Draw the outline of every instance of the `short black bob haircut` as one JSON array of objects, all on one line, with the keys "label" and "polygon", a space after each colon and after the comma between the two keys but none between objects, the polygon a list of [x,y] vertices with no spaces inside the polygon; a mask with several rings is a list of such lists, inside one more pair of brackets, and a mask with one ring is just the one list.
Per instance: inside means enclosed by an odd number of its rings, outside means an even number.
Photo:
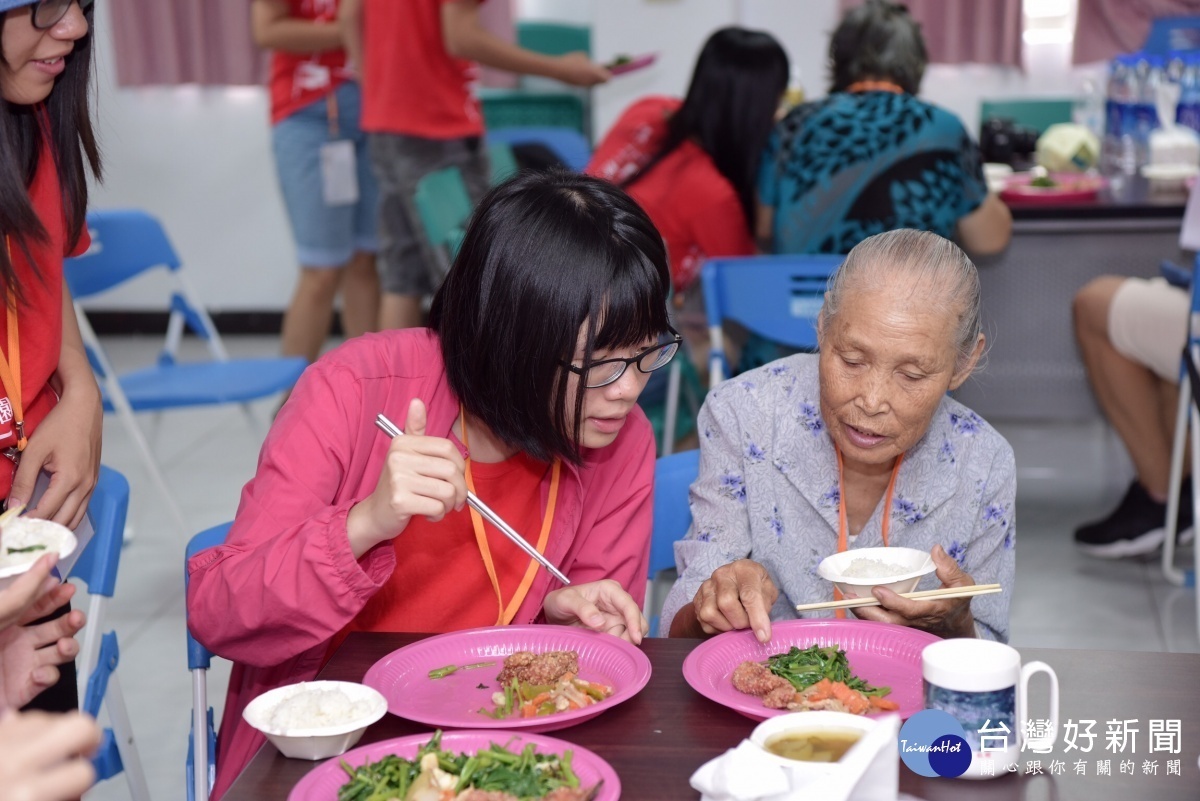
[{"label": "short black bob haircut", "polygon": [[565,408],[570,372],[564,368],[574,357],[581,326],[587,323],[585,364],[597,349],[631,347],[671,331],[666,308],[670,283],[667,256],[662,237],[643,210],[620,189],[608,182],[575,173],[555,171],[521,174],[489,191],[473,213],[460,249],[447,276],[433,300],[428,323],[439,337],[450,387],[468,413],[485,424],[502,441],[546,462],[556,457],[578,465],[582,459],[579,445],[584,388],[576,393],[573,416]]},{"label": "short black bob haircut", "polygon": [[906,6],[881,0],[868,0],[864,4],[848,10],[831,38],[829,53],[832,92],[844,91],[854,83],[868,79],[893,81],[909,94],[917,95],[929,59],[919,25],[911,16]]}]

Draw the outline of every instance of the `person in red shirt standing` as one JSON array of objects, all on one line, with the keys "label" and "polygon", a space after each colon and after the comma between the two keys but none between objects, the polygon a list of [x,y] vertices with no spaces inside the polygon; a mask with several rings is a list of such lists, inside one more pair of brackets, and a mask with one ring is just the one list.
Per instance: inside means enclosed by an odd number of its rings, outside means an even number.
[{"label": "person in red shirt standing", "polygon": [[[89,111],[92,6],[82,8],[78,0],[0,0],[0,159],[0,276],[6,301],[0,305],[0,381],[3,387],[0,409],[0,492],[9,508],[26,503],[27,515],[55,520],[74,529],[82,522],[99,470],[102,418],[101,396],[84,349],[69,293],[63,285],[63,258],[86,250],[90,243],[85,224],[88,171],[99,178],[100,162]],[[35,627],[47,637],[36,656],[34,683],[48,689],[32,702],[45,709],[66,710],[77,706],[73,660],[78,648],[72,637],[83,627],[84,615],[65,606],[72,590],[56,591],[60,607],[57,618]],[[50,482],[39,498],[34,493],[38,473],[47,473]],[[5,671],[13,665],[0,658],[0,679]]]},{"label": "person in red shirt standing", "polygon": [[449,265],[442,264],[423,236],[412,198],[418,182],[425,174],[454,165],[461,171],[473,202],[478,202],[489,185],[489,168],[483,141],[484,125],[479,101],[470,88],[479,64],[520,74],[540,75],[583,87],[607,81],[611,74],[579,52],[551,58],[519,47],[490,34],[479,21],[479,0],[343,0],[340,14],[350,58],[362,71],[363,103],[362,126],[367,136],[381,191],[379,269],[382,292],[379,323],[381,329],[412,327],[421,325],[421,300],[439,285]]},{"label": "person in red shirt standing", "polygon": [[376,329],[380,288],[375,263],[378,192],[367,154],[366,139],[359,126],[360,91],[347,67],[340,26],[337,20],[338,0],[254,0],[251,17],[253,35],[258,46],[274,50],[270,79],[272,142],[280,185],[302,271],[283,321],[281,350],[284,356],[303,356],[314,362],[330,331],[335,296],[342,291],[342,326],[348,338]]},{"label": "person in red shirt standing", "polygon": [[695,283],[701,265],[707,257],[752,255],[756,250],[753,236],[758,166],[789,78],[789,61],[781,45],[770,34],[728,26],[711,34],[700,54],[684,101],[655,95],[635,102],[620,117],[596,149],[585,172],[622,185],[647,212],[666,239],[675,293],[679,296]]}]

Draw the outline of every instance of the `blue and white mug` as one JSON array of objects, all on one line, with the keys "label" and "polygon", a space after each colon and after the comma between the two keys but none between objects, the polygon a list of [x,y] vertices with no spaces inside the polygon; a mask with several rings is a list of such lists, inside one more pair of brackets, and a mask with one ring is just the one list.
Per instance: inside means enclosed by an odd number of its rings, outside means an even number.
[{"label": "blue and white mug", "polygon": [[[1010,646],[990,640],[959,638],[945,640],[926,646],[922,652],[925,708],[945,711],[962,724],[973,755],[971,764],[963,778],[988,778],[1005,774],[1006,765],[1019,762],[1022,742],[1032,749],[1044,750],[1052,747],[1057,737],[1059,714],[1059,692],[1057,676],[1049,665],[1037,660],[1022,666],[1019,652]],[[1038,718],[1050,722],[1036,739],[1026,737],[1025,722],[1030,719],[1027,701],[1030,677],[1039,672],[1046,673],[1050,682],[1049,715]]]}]

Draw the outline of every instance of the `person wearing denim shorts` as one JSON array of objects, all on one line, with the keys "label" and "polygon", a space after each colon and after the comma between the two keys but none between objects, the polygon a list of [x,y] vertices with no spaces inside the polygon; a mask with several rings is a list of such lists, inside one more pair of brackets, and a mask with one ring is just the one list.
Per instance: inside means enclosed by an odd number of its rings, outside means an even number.
[{"label": "person wearing denim shorts", "polygon": [[[365,138],[359,126],[361,99],[359,88],[348,68],[337,21],[338,0],[254,0],[252,19],[256,43],[274,50],[271,75],[272,144],[281,191],[302,270],[283,322],[281,349],[284,355],[300,355],[314,362],[330,330],[335,300],[340,291],[342,298],[341,318],[345,335],[351,337],[377,329],[379,286],[376,272],[378,188],[370,167]],[[327,198],[321,154],[329,143],[343,140],[351,142],[357,198]]]},{"label": "person wearing denim shorts", "polygon": [[479,0],[342,0],[340,11],[346,46],[353,62],[362,65],[363,105],[362,128],[368,133],[370,153],[380,185],[379,270],[382,293],[379,321],[381,329],[420,326],[422,299],[438,287],[450,264],[443,243],[428,243],[420,224],[413,198],[418,183],[425,175],[450,166],[459,169],[473,204],[478,202],[489,186],[490,168],[483,140],[484,127],[480,102],[471,89],[479,63],[498,69],[553,78],[582,87],[606,81],[610,73],[579,52],[553,58],[528,51],[487,32],[479,21]]}]

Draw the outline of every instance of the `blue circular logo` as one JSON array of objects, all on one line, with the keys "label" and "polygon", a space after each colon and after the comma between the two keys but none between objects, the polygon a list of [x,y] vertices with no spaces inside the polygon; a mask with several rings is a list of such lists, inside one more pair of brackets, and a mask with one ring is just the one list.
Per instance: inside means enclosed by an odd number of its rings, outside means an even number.
[{"label": "blue circular logo", "polygon": [[950,714],[941,710],[931,709],[917,712],[904,723],[900,731],[898,745],[901,758],[909,769],[922,776],[955,778],[963,774],[971,763],[972,753],[961,724]]}]

